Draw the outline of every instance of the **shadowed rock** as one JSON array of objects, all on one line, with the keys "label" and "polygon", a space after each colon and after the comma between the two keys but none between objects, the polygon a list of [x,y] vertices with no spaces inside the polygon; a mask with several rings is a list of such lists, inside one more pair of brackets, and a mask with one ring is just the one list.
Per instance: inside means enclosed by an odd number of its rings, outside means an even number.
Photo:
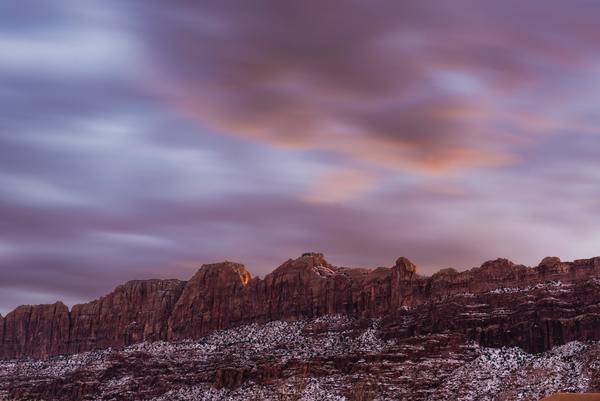
[{"label": "shadowed rock", "polygon": [[[143,341],[197,338],[213,331],[250,323],[262,323],[274,320],[295,320],[333,314],[341,314],[360,318],[384,316],[390,337],[453,330],[466,334],[482,344],[493,346],[517,345],[534,352],[542,351],[565,341],[600,339],[600,295],[591,279],[600,276],[600,258],[563,262],[555,257],[546,258],[535,268],[518,265],[506,259],[497,259],[483,263],[480,267],[460,272],[453,269],[444,269],[430,277],[420,276],[414,263],[404,257],[399,257],[391,268],[379,267],[374,269],[337,267],[328,262],[322,253],[306,253],[296,259],[290,259],[263,278],[253,278],[242,264],[227,261],[203,265],[189,281],[169,280],[139,280],[126,283],[107,295],[91,302],[74,306],[70,312],[64,304],[22,306],[0,319],[0,358],[32,356],[44,358],[56,354],[80,352],[100,348],[117,347]],[[565,283],[578,283],[580,290],[575,298],[566,296],[542,298],[539,304],[523,303],[518,294],[521,289],[558,281]],[[506,311],[501,314],[473,310],[464,301],[461,294],[490,294],[494,291],[509,291],[501,306],[487,300],[485,305]],[[398,323],[406,320],[407,307],[421,315],[412,317],[418,324],[400,329]]]}]

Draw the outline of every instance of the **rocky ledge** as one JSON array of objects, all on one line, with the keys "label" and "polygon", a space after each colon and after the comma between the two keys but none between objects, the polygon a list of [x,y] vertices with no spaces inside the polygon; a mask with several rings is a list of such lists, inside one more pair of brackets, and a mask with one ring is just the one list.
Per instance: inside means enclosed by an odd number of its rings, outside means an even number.
[{"label": "rocky ledge", "polygon": [[529,352],[542,352],[574,340],[585,341],[600,340],[600,257],[566,262],[554,257],[546,258],[536,267],[527,267],[502,259],[486,262],[480,267],[461,272],[447,268],[429,277],[419,275],[416,266],[406,258],[399,258],[392,267],[352,268],[332,266],[320,253],[307,253],[296,259],[287,261],[263,278],[252,278],[243,265],[231,262],[204,265],[189,281],[171,280],[145,280],[128,282],[98,300],[68,308],[60,302],[50,305],[21,306],[0,319],[0,358],[47,357],[129,345],[144,342],[198,339],[215,331],[251,324],[262,324],[274,321],[297,321],[331,315],[341,315],[354,319],[381,319],[381,337],[393,341],[422,336],[452,333],[486,346],[517,346]]}]

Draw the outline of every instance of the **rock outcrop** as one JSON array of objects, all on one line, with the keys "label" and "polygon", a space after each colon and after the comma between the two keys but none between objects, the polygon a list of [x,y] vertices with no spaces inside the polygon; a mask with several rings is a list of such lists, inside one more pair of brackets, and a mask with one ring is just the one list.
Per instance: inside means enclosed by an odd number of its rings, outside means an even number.
[{"label": "rock outcrop", "polygon": [[185,282],[178,280],[134,280],[118,287],[111,293],[97,300],[88,303],[73,306],[71,314],[70,336],[68,342],[68,350],[72,353],[94,349],[128,345],[136,342],[160,340],[167,338],[169,317],[185,286]]},{"label": "rock outcrop", "polygon": [[251,279],[250,275],[242,264],[230,262],[221,263],[204,265],[186,284],[181,295],[177,301],[170,316],[165,322],[168,321],[168,339],[192,338],[216,330],[242,324],[245,311],[244,299],[241,295],[245,287]]},{"label": "rock outcrop", "polygon": [[[531,268],[503,259],[490,261],[477,268],[460,272],[450,268],[444,269],[429,277],[418,275],[416,266],[406,258],[400,257],[391,268],[379,267],[374,269],[337,267],[332,265],[319,253],[306,253],[299,258],[287,261],[263,278],[252,278],[244,266],[238,263],[226,262],[205,265],[187,282],[176,280],[148,280],[128,282],[100,299],[73,307],[70,312],[64,304],[21,306],[0,320],[0,358],[40,357],[112,347],[119,347],[144,341],[198,338],[211,332],[250,323],[263,323],[276,320],[295,320],[338,314],[359,318],[383,317],[386,324],[386,335],[393,337],[448,331],[456,331],[489,346],[516,345],[536,353],[575,339],[600,339],[600,295],[590,283],[600,276],[600,257],[566,262],[554,257],[544,258],[538,266]],[[520,290],[549,282],[559,282],[577,287],[578,291],[553,299],[529,300],[520,298]],[[491,309],[474,313],[471,303],[460,301],[463,294],[469,294],[466,299],[477,299]],[[495,292],[508,291],[503,297],[492,296]],[[412,319],[420,324],[405,325],[406,319]],[[494,310],[510,311],[503,314]]]},{"label": "rock outcrop", "polygon": [[0,321],[2,325],[0,332],[1,345],[0,354],[1,358],[33,356],[42,357],[68,352],[69,327],[70,317],[68,307],[61,302],[50,305],[25,305],[17,308]]}]

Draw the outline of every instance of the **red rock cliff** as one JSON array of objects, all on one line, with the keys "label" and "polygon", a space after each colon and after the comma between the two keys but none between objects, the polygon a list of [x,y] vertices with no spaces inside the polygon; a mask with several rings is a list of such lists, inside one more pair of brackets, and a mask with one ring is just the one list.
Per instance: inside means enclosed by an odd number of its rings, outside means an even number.
[{"label": "red rock cliff", "polygon": [[[299,258],[287,261],[262,279],[252,278],[243,265],[231,262],[204,265],[188,282],[176,280],[149,280],[128,282],[100,299],[73,307],[71,311],[61,303],[51,305],[21,306],[0,320],[0,358],[29,356],[38,357],[132,344],[139,341],[170,340],[199,337],[212,331],[242,324],[282,319],[293,320],[331,314],[345,314],[361,317],[386,317],[387,326],[393,331],[395,322],[407,307],[421,311],[423,324],[414,327],[412,331],[461,330],[484,344],[515,343],[526,347],[538,333],[533,325],[544,319],[559,320],[564,312],[552,310],[554,314],[540,317],[535,310],[513,316],[510,323],[521,338],[513,342],[505,329],[493,329],[499,325],[498,321],[466,322],[460,327],[456,326],[458,319],[448,319],[457,314],[466,306],[447,300],[461,294],[484,294],[498,288],[529,286],[547,281],[582,282],[600,276],[600,258],[563,262],[554,257],[546,258],[536,267],[530,268],[502,259],[486,262],[480,267],[462,272],[451,269],[444,269],[430,277],[419,276],[415,265],[406,258],[399,258],[392,268],[381,267],[373,269],[335,267],[327,262],[321,253],[307,253]],[[584,299],[572,300],[575,312],[587,315],[562,326],[556,340],[600,337],[600,319],[591,315],[597,311],[600,295],[588,291]],[[548,339],[541,342],[541,349],[555,343],[545,328]],[[514,308],[518,309],[519,299],[514,299]],[[575,318],[569,311],[569,319]]]},{"label": "red rock cliff", "polygon": [[187,282],[168,320],[168,339],[178,339],[194,337],[215,330],[233,326],[243,322],[244,312],[243,303],[245,292],[245,287],[252,278],[243,265],[231,262],[203,265],[199,271]]},{"label": "red rock cliff", "polygon": [[0,329],[0,358],[33,356],[42,357],[68,352],[67,348],[69,337],[69,310],[61,301],[51,305],[25,305],[17,308],[0,321],[2,325]]}]

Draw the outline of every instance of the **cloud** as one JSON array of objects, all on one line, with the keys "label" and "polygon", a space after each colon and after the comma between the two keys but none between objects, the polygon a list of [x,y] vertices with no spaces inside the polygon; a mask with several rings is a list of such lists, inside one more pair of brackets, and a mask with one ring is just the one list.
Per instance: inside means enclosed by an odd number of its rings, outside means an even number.
[{"label": "cloud", "polygon": [[361,266],[390,265],[400,254],[411,258],[427,273],[449,265],[463,269],[500,256],[535,265],[546,253],[568,258],[592,256],[597,250],[598,228],[591,216],[599,215],[598,122],[598,5],[588,2],[559,1],[529,2],[432,2],[214,1],[168,3],[155,1],[121,2],[64,1],[53,3],[25,2],[0,4],[0,45],[11,53],[0,62],[0,309],[3,313],[22,302],[84,301],[105,293],[124,280],[151,277],[189,278],[200,264],[229,258],[247,264],[253,274],[265,274],[288,258],[309,250],[323,251],[334,264]]},{"label": "cloud", "polygon": [[310,202],[338,203],[355,199],[376,185],[377,181],[376,177],[372,174],[367,173],[361,170],[357,170],[338,168],[320,174],[312,186],[308,188],[308,192],[305,196],[305,199]]},{"label": "cloud", "polygon": [[509,137],[533,138],[538,131],[522,123],[521,107],[514,97],[531,98],[540,103],[533,109],[541,118],[546,99],[535,97],[536,92],[555,85],[556,78],[581,72],[597,55],[600,32],[591,16],[598,14],[598,7],[586,1],[575,8],[572,3],[508,2],[501,3],[462,1],[451,5],[428,1],[415,3],[306,1],[299,4],[266,0],[251,3],[231,1],[186,2],[179,7],[163,6],[156,2],[138,4],[134,11],[143,13],[147,23],[135,28],[157,67],[157,81],[175,108],[218,130],[288,148],[322,150],[394,169],[408,169],[441,172],[510,164],[518,161]]}]

